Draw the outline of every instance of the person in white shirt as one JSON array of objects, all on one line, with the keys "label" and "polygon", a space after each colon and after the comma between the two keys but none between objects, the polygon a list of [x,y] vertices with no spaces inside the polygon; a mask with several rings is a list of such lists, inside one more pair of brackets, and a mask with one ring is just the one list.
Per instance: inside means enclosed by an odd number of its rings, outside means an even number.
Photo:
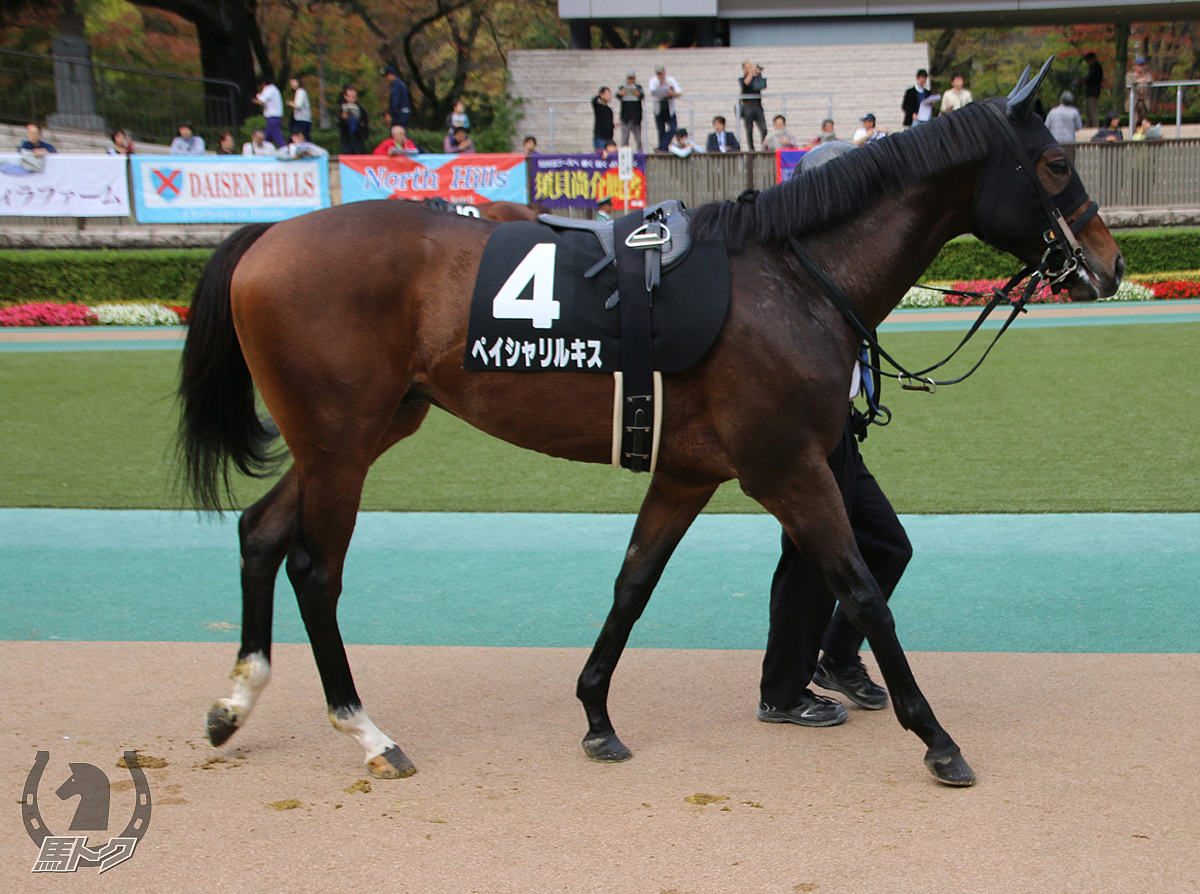
[{"label": "person in white shirt", "polygon": [[244,143],[242,150],[243,156],[273,156],[276,151],[276,147],[265,141],[265,134],[263,130],[259,129],[253,132],[251,141]]},{"label": "person in white shirt", "polygon": [[666,74],[664,66],[660,65],[655,68],[655,74],[649,81],[649,95],[653,105],[658,133],[658,152],[665,153],[677,130],[677,123],[675,98],[682,95],[680,87],[676,79]]},{"label": "person in white shirt", "polygon": [[282,130],[283,104],[282,94],[276,86],[263,78],[260,82],[260,92],[254,97],[254,102],[263,107],[263,112],[266,124],[265,131],[266,137],[278,148],[282,148],[286,142]]},{"label": "person in white shirt", "polygon": [[294,92],[293,98],[286,103],[292,110],[291,133],[302,132],[306,142],[311,140],[311,132],[312,116],[310,99],[299,77],[291,77],[288,84]]},{"label": "person in white shirt", "polygon": [[945,92],[942,98],[939,114],[945,114],[956,109],[961,108],[974,100],[970,91],[964,88],[964,80],[962,74],[956,73],[952,77],[952,89]]},{"label": "person in white shirt", "polygon": [[170,143],[169,152],[173,155],[201,155],[205,153],[205,142],[202,137],[194,134],[191,123],[183,120],[178,127],[179,135]]},{"label": "person in white shirt", "polygon": [[283,161],[310,158],[321,158],[328,157],[328,151],[321,147],[306,140],[303,133],[295,130],[291,135],[291,142],[274,153],[276,158]]}]

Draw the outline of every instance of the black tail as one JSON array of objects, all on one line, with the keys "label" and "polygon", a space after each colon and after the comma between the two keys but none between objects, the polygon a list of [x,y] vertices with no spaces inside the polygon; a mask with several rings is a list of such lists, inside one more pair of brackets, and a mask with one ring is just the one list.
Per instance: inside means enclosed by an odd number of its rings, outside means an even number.
[{"label": "black tail", "polygon": [[267,477],[278,465],[283,455],[269,447],[278,432],[266,428],[256,412],[254,386],[233,326],[230,299],[231,274],[244,254],[271,224],[252,224],[234,233],[217,248],[205,267],[193,295],[188,332],[182,356],[180,385],[177,393],[182,415],[175,445],[184,487],[197,509],[221,510],[223,494],[230,498],[230,462],[246,476]]}]

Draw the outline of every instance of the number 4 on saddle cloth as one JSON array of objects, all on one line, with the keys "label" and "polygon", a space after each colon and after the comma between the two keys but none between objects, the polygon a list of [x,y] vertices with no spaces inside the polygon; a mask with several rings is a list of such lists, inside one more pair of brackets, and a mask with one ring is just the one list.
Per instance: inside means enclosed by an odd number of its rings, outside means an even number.
[{"label": "number 4 on saddle cloth", "polygon": [[728,310],[730,282],[728,256],[722,239],[691,240],[682,204],[669,202],[610,222],[581,221],[541,214],[538,222],[503,223],[492,232],[484,251],[472,299],[464,369],[519,372],[589,372],[615,375],[613,463],[637,471],[653,471],[662,412],[660,373],[683,371],[698,362],[716,339]]}]

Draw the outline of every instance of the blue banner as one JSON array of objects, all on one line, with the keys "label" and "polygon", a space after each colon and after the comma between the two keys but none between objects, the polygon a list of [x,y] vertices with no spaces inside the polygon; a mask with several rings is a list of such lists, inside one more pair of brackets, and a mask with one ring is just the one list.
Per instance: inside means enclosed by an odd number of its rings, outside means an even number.
[{"label": "blue banner", "polygon": [[279,221],[330,206],[330,198],[327,157],[282,161],[267,157],[227,156],[167,156],[134,156],[130,158],[135,217],[142,223],[241,222]]}]

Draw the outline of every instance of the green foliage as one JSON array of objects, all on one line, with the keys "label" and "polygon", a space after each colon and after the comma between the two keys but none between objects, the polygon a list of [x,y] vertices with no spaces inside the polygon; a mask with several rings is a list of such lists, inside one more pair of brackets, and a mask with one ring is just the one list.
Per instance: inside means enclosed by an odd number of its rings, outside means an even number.
[{"label": "green foliage", "polygon": [[209,250],[141,250],[103,251],[61,250],[57,251],[0,251],[0,306],[33,301],[68,302],[92,304],[108,301],[150,300],[168,304],[188,304],[201,271],[210,254]]},{"label": "green foliage", "polygon": [[[1125,260],[1128,272],[1135,275],[1200,268],[1200,229],[1194,228],[1158,229],[1118,231],[1113,235]],[[941,282],[1005,278],[1019,270],[1019,262],[1009,255],[993,249],[971,236],[954,239],[946,245],[923,275],[922,282]]]}]

